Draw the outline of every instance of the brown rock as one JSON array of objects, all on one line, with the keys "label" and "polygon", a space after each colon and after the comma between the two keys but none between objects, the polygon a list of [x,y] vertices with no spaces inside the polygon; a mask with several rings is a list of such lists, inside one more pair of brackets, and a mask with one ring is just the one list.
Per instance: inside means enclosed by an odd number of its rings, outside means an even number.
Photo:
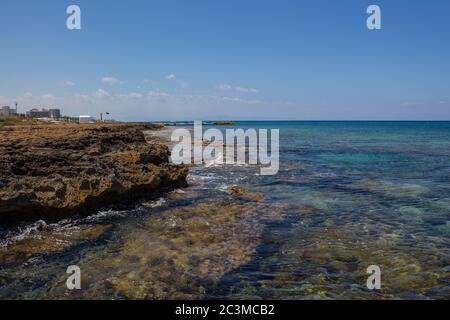
[{"label": "brown rock", "polygon": [[228,189],[228,193],[232,196],[239,199],[243,200],[252,201],[260,201],[264,199],[263,195],[259,193],[250,193],[246,191],[243,187],[237,186],[233,186]]},{"label": "brown rock", "polygon": [[57,125],[38,125],[3,127],[0,132],[0,221],[19,220],[49,216],[56,217],[66,214],[77,213],[117,202],[130,201],[138,197],[155,195],[165,189],[186,185],[187,167],[169,164],[170,151],[167,146],[156,141],[146,142],[143,132],[147,127],[137,124],[103,124],[89,125],[59,124]]}]

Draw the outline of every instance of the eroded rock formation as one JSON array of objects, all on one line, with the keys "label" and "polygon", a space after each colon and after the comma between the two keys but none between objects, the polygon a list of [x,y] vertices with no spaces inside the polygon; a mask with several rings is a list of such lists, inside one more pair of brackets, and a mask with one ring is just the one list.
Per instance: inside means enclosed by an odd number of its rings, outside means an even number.
[{"label": "eroded rock formation", "polygon": [[78,213],[109,204],[126,202],[138,197],[155,195],[169,188],[186,185],[187,167],[169,164],[169,150],[166,145],[153,141],[147,144],[143,132],[146,126],[135,124],[108,124],[88,125],[62,124],[60,125],[41,125],[4,127],[0,129],[0,222],[45,217],[59,217],[66,214]]}]

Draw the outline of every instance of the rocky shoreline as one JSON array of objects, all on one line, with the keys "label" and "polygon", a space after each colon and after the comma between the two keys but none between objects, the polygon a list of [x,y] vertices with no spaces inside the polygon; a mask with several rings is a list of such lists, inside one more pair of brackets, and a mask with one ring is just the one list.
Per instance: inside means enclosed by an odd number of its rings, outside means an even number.
[{"label": "rocky shoreline", "polygon": [[152,140],[147,142],[143,132],[152,129],[142,124],[117,123],[111,124],[81,125],[77,124],[63,124],[8,126],[0,128],[0,225],[11,223],[41,219],[58,219],[75,214],[83,214],[102,207],[129,203],[139,198],[151,198],[173,188],[186,185],[187,167],[169,164],[170,151],[163,141]]}]

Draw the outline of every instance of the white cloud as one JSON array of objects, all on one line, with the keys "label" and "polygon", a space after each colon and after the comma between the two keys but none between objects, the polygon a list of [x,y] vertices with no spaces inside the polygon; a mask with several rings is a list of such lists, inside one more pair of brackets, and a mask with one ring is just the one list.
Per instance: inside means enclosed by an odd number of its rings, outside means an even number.
[{"label": "white cloud", "polygon": [[424,102],[416,101],[406,101],[400,104],[402,105],[400,106],[405,107],[414,107],[426,105],[425,104]]},{"label": "white cloud", "polygon": [[90,95],[82,94],[75,94],[75,98],[78,98],[84,102],[90,102],[92,101],[92,97]]},{"label": "white cloud", "polygon": [[221,84],[219,87],[220,90],[227,91],[233,91],[243,93],[257,93],[260,91],[254,88],[247,88],[239,86],[234,86],[227,84]]},{"label": "white cloud", "polygon": [[161,91],[157,89],[156,90],[152,90],[148,93],[148,97],[153,98],[166,98],[170,96],[169,94]]},{"label": "white cloud", "polygon": [[[132,90],[115,94],[102,89],[90,92],[67,93],[57,96],[55,100],[46,100],[42,98],[42,94],[29,94],[26,99],[23,95],[16,97],[0,97],[0,101],[5,100],[4,105],[13,105],[14,101],[18,101],[21,113],[32,108],[51,107],[58,107],[64,115],[75,116],[83,114],[97,115],[101,112],[109,111],[113,119],[130,121],[196,119],[208,120],[213,119],[254,118],[257,109],[257,114],[272,110],[276,116],[280,113],[283,106],[275,101],[262,101],[224,95],[194,94],[186,94],[166,92],[158,89],[147,90],[143,92]],[[293,108],[284,107],[286,111]],[[274,108],[275,104],[280,108]]]},{"label": "white cloud", "polygon": [[125,94],[120,94],[119,97],[124,98],[139,99],[143,97],[144,96],[140,93],[132,92],[131,93]]},{"label": "white cloud", "polygon": [[180,84],[181,89],[187,89],[189,87],[189,83],[186,81],[182,80],[179,82]]},{"label": "white cloud", "polygon": [[110,76],[104,76],[101,80],[102,83],[108,85],[119,85],[124,83],[124,82],[120,80]]},{"label": "white cloud", "polygon": [[259,100],[251,100],[238,98],[234,97],[222,96],[210,96],[210,98],[218,101],[231,102],[242,104],[262,104],[263,102]]},{"label": "white cloud", "polygon": [[174,74],[170,74],[166,76],[165,79],[168,80],[176,80],[176,76]]},{"label": "white cloud", "polygon": [[45,94],[41,96],[42,99],[49,100],[54,100],[57,98],[52,94]]},{"label": "white cloud", "polygon": [[95,93],[95,96],[98,98],[107,98],[111,97],[110,93],[102,89],[98,89]]},{"label": "white cloud", "polygon": [[0,104],[5,105],[9,104],[11,102],[9,98],[5,96],[0,96]]},{"label": "white cloud", "polygon": [[75,86],[76,85],[73,81],[69,80],[65,80],[64,83],[66,86]]},{"label": "white cloud", "polygon": [[256,93],[260,92],[256,89],[252,88],[245,88],[237,86],[236,88],[235,86],[235,90],[239,92],[250,93]]}]

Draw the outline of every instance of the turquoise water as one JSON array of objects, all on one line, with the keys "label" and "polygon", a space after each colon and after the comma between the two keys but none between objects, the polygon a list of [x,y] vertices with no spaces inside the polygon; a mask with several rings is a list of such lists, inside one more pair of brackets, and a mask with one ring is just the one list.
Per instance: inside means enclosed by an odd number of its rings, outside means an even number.
[{"label": "turquoise water", "polygon": [[[3,257],[0,250],[0,298],[155,299],[168,298],[303,299],[450,299],[450,122],[240,122],[230,127],[280,129],[280,172],[273,176],[256,175],[260,170],[252,166],[190,167],[189,188],[177,190],[159,199],[149,199],[122,210],[106,210],[87,217],[62,221],[52,224],[42,222],[3,233]],[[65,289],[65,268],[71,264],[79,265],[83,273],[83,290],[73,293]],[[381,267],[382,290],[368,291],[366,270],[371,264]],[[228,195],[227,187],[238,185],[261,196],[263,200],[237,199]]]},{"label": "turquoise water", "polygon": [[[450,298],[450,258],[449,254],[450,216],[450,122],[278,122],[254,123],[240,123],[239,127],[280,128],[280,173],[275,176],[247,178],[248,187],[265,194],[272,203],[296,206],[308,206],[314,208],[313,212],[300,218],[287,215],[290,222],[267,231],[267,247],[274,241],[279,244],[275,250],[259,262],[286,281],[267,279],[264,287],[258,286],[256,297],[273,298],[305,298],[305,290],[309,289],[310,297],[327,298],[394,298]],[[383,274],[384,288],[380,293],[369,292],[357,281],[363,281],[366,268],[372,264],[380,265]]]}]

